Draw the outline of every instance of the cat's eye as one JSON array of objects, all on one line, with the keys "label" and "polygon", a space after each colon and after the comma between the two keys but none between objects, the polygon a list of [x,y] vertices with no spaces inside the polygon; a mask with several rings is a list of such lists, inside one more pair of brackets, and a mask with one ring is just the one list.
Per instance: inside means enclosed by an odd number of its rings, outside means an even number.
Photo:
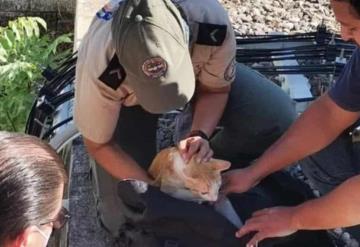
[{"label": "cat's eye", "polygon": [[208,192],[201,192],[201,195],[208,195],[210,193]]}]

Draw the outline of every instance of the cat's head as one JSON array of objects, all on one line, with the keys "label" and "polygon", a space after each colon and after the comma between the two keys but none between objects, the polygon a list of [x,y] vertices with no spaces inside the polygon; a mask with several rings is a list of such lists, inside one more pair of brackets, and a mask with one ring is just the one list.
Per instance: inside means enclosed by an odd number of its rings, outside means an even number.
[{"label": "cat's head", "polygon": [[218,195],[222,180],[221,177],[221,172],[230,168],[230,162],[222,160],[216,159],[210,159],[210,161],[200,163],[196,162],[195,158],[192,158],[187,165],[180,156],[175,159],[180,159],[183,164],[184,177],[185,187],[191,191],[193,195],[198,197],[206,201],[217,201]]},{"label": "cat's head", "polygon": [[[167,148],[169,149],[162,150],[155,159],[156,163],[161,162],[161,168],[156,171],[157,174],[151,174],[161,182],[157,184],[161,187],[161,190],[175,197],[182,199],[196,201],[216,201],[218,197],[219,191],[221,184],[221,172],[230,168],[230,162],[216,159],[210,159],[210,161],[200,163],[196,162],[195,158],[192,158],[188,164],[185,163],[180,154],[177,148]],[[154,173],[153,169],[148,170]],[[156,164],[153,163],[152,166]]]}]

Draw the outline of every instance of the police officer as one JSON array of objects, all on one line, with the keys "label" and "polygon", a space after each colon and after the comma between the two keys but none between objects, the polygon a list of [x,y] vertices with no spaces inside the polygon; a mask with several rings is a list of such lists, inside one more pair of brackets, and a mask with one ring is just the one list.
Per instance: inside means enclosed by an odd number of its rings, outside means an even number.
[{"label": "police officer", "polygon": [[[217,0],[115,0],[107,4],[95,17],[79,49],[76,74],[75,107],[74,117],[78,128],[82,134],[88,151],[98,164],[93,167],[97,191],[98,207],[103,224],[116,235],[119,226],[123,221],[119,209],[122,203],[117,197],[116,186],[119,180],[132,178],[148,182],[152,179],[147,174],[146,170],[155,154],[155,135],[159,114],[179,108],[184,109],[177,122],[179,148],[185,160],[189,160],[194,154],[198,160],[207,160],[214,155],[233,161],[242,160],[246,163],[257,157],[286,130],[295,117],[293,105],[289,97],[277,86],[249,68],[235,62],[236,45],[234,32],[226,12]],[[220,124],[222,129],[214,134],[214,129]],[[192,120],[188,123],[189,115]]]}]

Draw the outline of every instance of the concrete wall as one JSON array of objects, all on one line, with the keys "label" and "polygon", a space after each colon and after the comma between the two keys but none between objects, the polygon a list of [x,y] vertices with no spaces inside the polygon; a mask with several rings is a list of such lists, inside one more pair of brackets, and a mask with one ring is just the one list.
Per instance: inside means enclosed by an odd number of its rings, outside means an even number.
[{"label": "concrete wall", "polygon": [[94,18],[94,16],[99,9],[108,1],[106,0],[77,0],[76,13],[74,32],[75,36],[74,41],[74,50],[78,50],[77,49],[84,35],[87,31],[92,19]]},{"label": "concrete wall", "polygon": [[9,19],[12,19],[18,16],[27,15],[36,15],[42,17],[48,21],[49,27],[51,29],[57,29],[60,31],[72,31],[75,13],[76,4],[76,0],[0,0],[0,25],[5,25]]}]

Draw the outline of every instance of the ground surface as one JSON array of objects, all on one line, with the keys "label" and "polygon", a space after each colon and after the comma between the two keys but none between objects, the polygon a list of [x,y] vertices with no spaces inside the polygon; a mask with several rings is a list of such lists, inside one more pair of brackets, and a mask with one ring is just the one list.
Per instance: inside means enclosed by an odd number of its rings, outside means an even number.
[{"label": "ground surface", "polygon": [[73,164],[72,177],[72,184],[70,192],[70,212],[72,216],[69,227],[70,236],[69,237],[69,247],[98,247],[113,246],[113,240],[109,234],[101,227],[97,219],[96,215],[95,199],[93,195],[91,178],[89,166],[89,159],[83,144],[80,139],[74,142],[72,153],[74,162]]},{"label": "ground surface", "polygon": [[300,0],[296,1],[290,0],[220,0],[227,9],[235,29],[242,34],[264,34],[274,32],[283,32],[287,33],[302,32],[307,32],[315,30],[317,26],[323,22],[332,30],[338,30],[338,26],[336,23],[329,5],[330,0]]}]

